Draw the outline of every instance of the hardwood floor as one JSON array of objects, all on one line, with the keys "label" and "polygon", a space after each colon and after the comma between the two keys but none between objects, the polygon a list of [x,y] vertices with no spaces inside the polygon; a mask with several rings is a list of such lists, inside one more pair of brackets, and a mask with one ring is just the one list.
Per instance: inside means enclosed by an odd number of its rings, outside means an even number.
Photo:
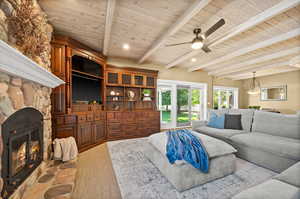
[{"label": "hardwood floor", "polygon": [[79,155],[77,176],[76,177],[76,181],[73,199],[122,199],[119,188],[114,172],[109,154],[108,149],[106,144],[103,144],[84,152]]}]

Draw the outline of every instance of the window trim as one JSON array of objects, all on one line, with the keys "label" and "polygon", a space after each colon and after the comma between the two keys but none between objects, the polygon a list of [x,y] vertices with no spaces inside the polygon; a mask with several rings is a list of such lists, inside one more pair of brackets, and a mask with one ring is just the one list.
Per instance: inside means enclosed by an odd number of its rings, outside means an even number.
[{"label": "window trim", "polygon": [[[239,108],[239,89],[238,87],[234,87],[220,86],[213,86],[213,93],[216,90],[218,90],[233,91],[234,93],[234,107],[232,108],[237,109]],[[211,95],[214,96],[214,93]]]}]

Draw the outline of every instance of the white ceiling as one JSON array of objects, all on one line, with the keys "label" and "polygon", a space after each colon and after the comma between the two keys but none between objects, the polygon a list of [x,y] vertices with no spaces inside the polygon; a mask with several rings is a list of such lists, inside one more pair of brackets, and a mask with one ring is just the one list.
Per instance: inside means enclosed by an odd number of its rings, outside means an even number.
[{"label": "white ceiling", "polygon": [[[300,55],[300,49],[286,51],[300,46],[300,0],[164,0],[50,0],[40,0],[41,6],[47,14],[57,33],[69,36],[99,51],[103,51],[104,41],[108,41],[107,56],[113,58],[124,58],[136,61],[159,64],[163,67],[182,67],[189,71],[201,69],[206,71],[213,75],[236,79],[249,78],[252,69],[262,74],[271,74],[300,69],[285,64],[292,58]],[[201,51],[192,51],[189,44],[173,47],[165,47],[166,44],[178,43],[193,40],[193,29],[199,27],[205,31],[221,18],[225,18],[226,24],[208,37],[207,43],[211,45],[212,52],[208,53]],[[126,51],[121,48],[124,43],[130,44],[130,50]],[[197,62],[191,62],[191,58],[196,58]],[[230,74],[222,74],[227,69]]]}]

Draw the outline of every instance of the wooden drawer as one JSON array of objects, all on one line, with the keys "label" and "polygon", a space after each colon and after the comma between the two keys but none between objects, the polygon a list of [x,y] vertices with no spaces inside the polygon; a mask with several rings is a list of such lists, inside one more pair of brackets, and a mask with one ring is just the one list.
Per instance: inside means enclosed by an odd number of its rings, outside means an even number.
[{"label": "wooden drawer", "polygon": [[120,112],[107,112],[107,121],[110,122],[120,122],[122,118],[122,113]]},{"label": "wooden drawer", "polygon": [[139,131],[137,131],[137,124],[133,123],[130,124],[122,125],[122,129],[125,134],[125,136],[134,136],[139,135]]},{"label": "wooden drawer", "polygon": [[127,124],[122,124],[122,129],[123,131],[127,131],[136,130],[137,128],[137,124],[135,123],[125,123]]},{"label": "wooden drawer", "polygon": [[76,125],[63,125],[65,126],[60,126],[55,128],[54,133],[54,137],[57,138],[64,138],[69,137],[71,136],[76,137]]},{"label": "wooden drawer", "polygon": [[122,131],[118,130],[108,130],[108,136],[109,138],[116,137],[122,137]]},{"label": "wooden drawer", "polygon": [[127,123],[134,123],[136,120],[136,116],[135,112],[123,112],[122,115],[122,122]]},{"label": "wooden drawer", "polygon": [[102,109],[102,105],[98,104],[93,104],[89,105],[89,106],[88,110],[91,111],[101,111]]},{"label": "wooden drawer", "polygon": [[108,137],[120,137],[122,136],[122,132],[121,125],[120,123],[109,123],[107,126],[107,131]]},{"label": "wooden drawer", "polygon": [[96,112],[94,115],[94,120],[96,121],[101,120],[105,120],[106,116],[105,112]]},{"label": "wooden drawer", "polygon": [[96,113],[94,115],[94,120],[96,121],[100,120],[100,114]]},{"label": "wooden drawer", "polygon": [[72,111],[75,112],[84,112],[89,111],[89,105],[87,104],[72,104]]},{"label": "wooden drawer", "polygon": [[106,120],[106,112],[100,112],[100,119],[102,120]]},{"label": "wooden drawer", "polygon": [[58,117],[60,116],[58,116],[53,119],[55,120],[53,120],[56,125],[63,125],[65,120],[64,121],[64,116]]},{"label": "wooden drawer", "polygon": [[77,122],[80,123],[86,122],[87,118],[87,115],[85,114],[81,114],[77,115]]},{"label": "wooden drawer", "polygon": [[74,115],[67,115],[69,116],[65,116],[65,124],[72,124],[76,123],[76,116]]},{"label": "wooden drawer", "polygon": [[148,115],[149,119],[153,119],[152,120],[154,119],[158,119],[159,121],[160,116],[160,112],[156,111],[151,111],[153,112],[149,112]]},{"label": "wooden drawer", "polygon": [[87,114],[86,119],[88,121],[94,121],[94,115],[92,114]]},{"label": "wooden drawer", "polygon": [[108,123],[107,126],[109,130],[117,130],[121,131],[121,123]]},{"label": "wooden drawer", "polygon": [[66,115],[62,116],[56,116],[54,120],[53,120],[55,125],[56,125],[60,126],[58,125],[72,124],[76,123],[76,116],[74,115]]}]

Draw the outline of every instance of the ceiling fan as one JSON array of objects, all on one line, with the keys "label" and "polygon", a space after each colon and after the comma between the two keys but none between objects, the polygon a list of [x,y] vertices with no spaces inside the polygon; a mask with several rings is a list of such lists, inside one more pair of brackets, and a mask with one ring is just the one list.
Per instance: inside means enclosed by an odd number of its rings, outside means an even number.
[{"label": "ceiling fan", "polygon": [[166,45],[166,47],[168,47],[180,45],[187,44],[191,44],[191,48],[195,50],[202,49],[205,53],[211,52],[211,51],[205,43],[205,41],[209,35],[210,35],[225,24],[225,20],[224,19],[220,19],[218,22],[211,27],[203,34],[201,34],[201,29],[199,28],[195,28],[193,31],[194,35],[195,33],[195,38],[191,41],[190,42],[186,42],[174,44]]}]

